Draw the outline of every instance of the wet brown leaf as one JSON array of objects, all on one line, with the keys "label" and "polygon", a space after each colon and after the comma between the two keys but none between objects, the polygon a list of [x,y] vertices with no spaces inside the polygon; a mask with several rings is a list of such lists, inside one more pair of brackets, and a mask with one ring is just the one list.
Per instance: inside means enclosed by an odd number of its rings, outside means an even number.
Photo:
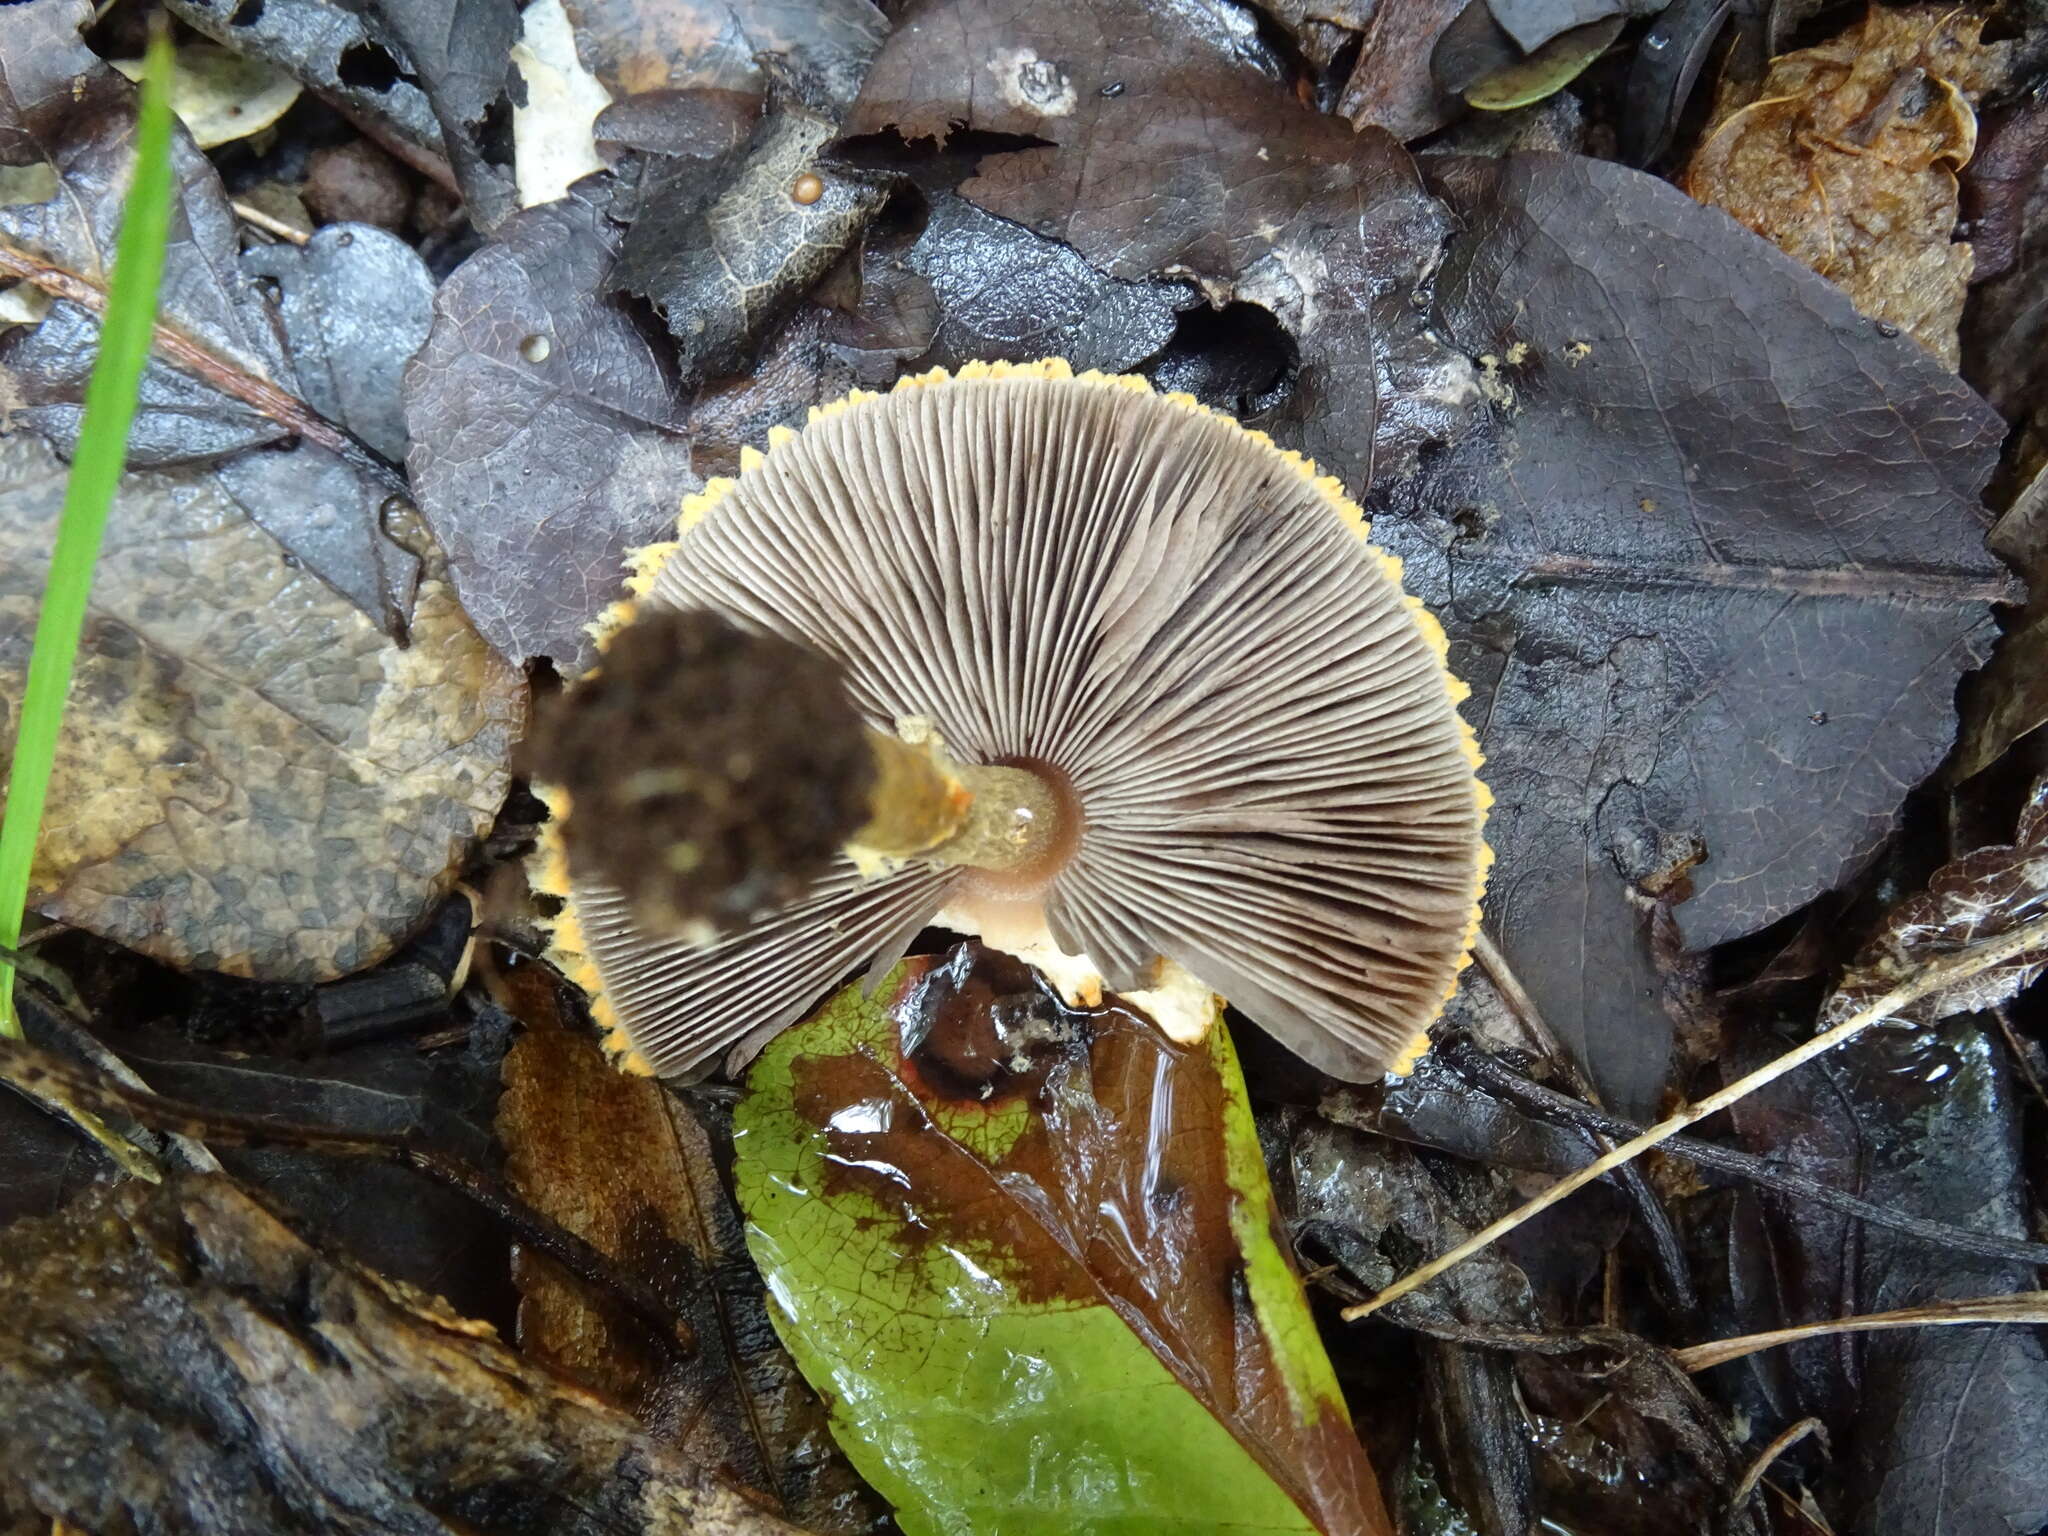
[{"label": "wet brown leaf", "polygon": [[1338,101],[1338,110],[1356,125],[1379,127],[1405,142],[1430,133],[1448,124],[1462,110],[1455,99],[1437,88],[1430,66],[1431,50],[1465,5],[1465,0],[1380,0],[1364,28],[1358,59]]},{"label": "wet brown leaf", "polygon": [[1825,44],[1775,59],[1756,99],[1720,121],[1699,146],[1683,180],[1690,195],[1727,212],[1845,290],[1862,313],[1907,331],[1952,369],[1960,362],[1957,335],[1973,259],[1968,244],[1952,240],[1958,213],[1957,170],[1970,160],[1976,144],[1975,102],[2002,77],[2006,49],[1979,41],[1984,17],[1958,8],[1872,6],[1861,23]]},{"label": "wet brown leaf", "polygon": [[605,1059],[594,1038],[560,1016],[553,974],[528,966],[506,978],[524,1030],[507,1058],[498,1122],[510,1183],[529,1203],[665,1293],[696,1332],[699,1352],[680,1361],[623,1308],[607,1304],[547,1260],[522,1250],[514,1260],[520,1348],[526,1355],[633,1410],[663,1443],[695,1463],[725,1467],[736,1479],[774,1498],[789,1517],[822,1534],[872,1531],[883,1512],[828,1437],[824,1407],[808,1391],[770,1326],[762,1283],[746,1257],[739,1216],[722,1184],[711,1135],[691,1108],[652,1080],[620,1073]]},{"label": "wet brown leaf", "polygon": [[[421,587],[410,649],[394,647],[357,610],[289,558],[204,476],[131,474],[117,498],[99,565],[34,877],[37,909],[174,964],[284,980],[318,980],[373,963],[395,946],[448,890],[476,837],[489,827],[508,785],[507,758],[522,712],[522,679],[483,647],[442,584]],[[11,739],[34,616],[63,493],[64,467],[37,437],[0,436],[0,739]]]},{"label": "wet brown leaf", "polygon": [[1183,1050],[1118,1003],[1071,1010],[1034,970],[972,943],[899,966],[872,996],[853,985],[771,1045],[752,1069],[738,1116],[738,1181],[752,1252],[772,1278],[779,1328],[812,1380],[831,1395],[835,1422],[860,1466],[916,1528],[946,1532],[1141,1527],[1386,1532],[1376,1487],[1283,1249],[1242,1083],[1226,1036]]}]

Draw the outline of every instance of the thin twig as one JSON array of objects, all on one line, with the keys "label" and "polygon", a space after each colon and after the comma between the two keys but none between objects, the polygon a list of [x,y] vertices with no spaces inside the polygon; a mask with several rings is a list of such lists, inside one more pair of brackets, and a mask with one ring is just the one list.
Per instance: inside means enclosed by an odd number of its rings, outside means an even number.
[{"label": "thin twig", "polygon": [[1738,1509],[1751,1495],[1774,1462],[1794,1445],[1811,1434],[1819,1432],[1824,1448],[1828,1437],[1819,1418],[1807,1417],[1788,1427],[1762,1449],[1732,1493],[1729,1505],[1730,1509]]},{"label": "thin twig", "polygon": [[[1556,1064],[1575,1091],[1598,1110],[1605,1107],[1592,1083],[1581,1073],[1522,984],[1509,961],[1482,927],[1474,938],[1473,956],[1536,1050]],[[1650,1251],[1666,1299],[1679,1313],[1696,1314],[1700,1304],[1681,1242],[1667,1210],[1641,1171],[1632,1167],[1621,1171],[1617,1177],[1648,1239]],[[1611,1313],[1615,1309],[1618,1271],[1609,1253],[1604,1302]],[[1600,1128],[1577,1125],[1597,1151],[1610,1150],[1612,1142]]]},{"label": "thin twig", "polygon": [[182,1132],[216,1144],[282,1146],[318,1154],[387,1160],[409,1167],[460,1193],[500,1220],[520,1241],[556,1260],[572,1273],[616,1297],[660,1338],[687,1356],[697,1349],[695,1330],[660,1295],[582,1237],[560,1226],[481,1172],[454,1157],[405,1135],[276,1122],[135,1090],[22,1041],[0,1038],[0,1079],[37,1094],[62,1093],[105,1110],[123,1113],[154,1130]]},{"label": "thin twig", "polygon": [[2000,1296],[1970,1298],[1885,1312],[1802,1324],[1755,1334],[1739,1336],[1673,1350],[1674,1357],[1687,1372],[1700,1371],[1773,1347],[1810,1338],[1908,1327],[2048,1323],[2048,1291],[2032,1291]]},{"label": "thin twig", "polygon": [[1370,1315],[1467,1259],[1525,1221],[1687,1127],[1739,1101],[1806,1062],[1828,1052],[1917,1001],[2033,949],[2048,946],[2048,917],[2043,917],[1933,963],[1841,1023],[1672,1116],[1585,1166],[1367,1301],[1345,1309],[1341,1316],[1349,1322]]},{"label": "thin twig", "polygon": [[2005,1004],[1997,1004],[1988,1010],[1998,1026],[2018,1070],[2027,1083],[2037,1102],[2048,1108],[2048,1092],[2032,1067],[2027,1050],[2014,1031]]},{"label": "thin twig", "polygon": [[303,231],[276,218],[255,205],[234,199],[230,205],[234,213],[244,221],[277,237],[299,246],[309,243],[310,236]]},{"label": "thin twig", "polygon": [[[407,494],[406,481],[370,450],[284,389],[225,360],[160,318],[153,327],[152,350],[168,363],[246,405],[288,431],[331,451],[374,477],[392,494]],[[0,237],[0,275],[21,279],[50,294],[102,315],[108,299],[104,290],[84,277],[42,260]]]},{"label": "thin twig", "polygon": [[[1971,1229],[1890,1210],[1746,1152],[1686,1136],[1673,1136],[1661,1144],[1663,1152],[1794,1198],[1814,1204],[1915,1241],[1981,1257],[2036,1266],[2048,1266],[2048,1245]],[[1569,1096],[1528,1079],[1469,1038],[1448,1040],[1440,1049],[1447,1065],[1475,1086],[1547,1122],[1594,1128],[1615,1139],[1628,1139],[1644,1134],[1641,1126],[1587,1107]]]}]

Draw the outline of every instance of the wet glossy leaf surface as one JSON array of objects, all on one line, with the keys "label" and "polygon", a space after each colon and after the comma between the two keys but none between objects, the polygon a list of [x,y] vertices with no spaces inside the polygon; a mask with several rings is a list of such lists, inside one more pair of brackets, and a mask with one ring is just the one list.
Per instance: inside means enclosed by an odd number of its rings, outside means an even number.
[{"label": "wet glossy leaf surface", "polygon": [[[1818,1338],[1715,1369],[1721,1393],[1760,1402],[1776,1424],[1818,1412],[1836,1435],[1832,1461],[1848,1530],[1943,1531],[1986,1536],[2027,1527],[2048,1504],[2048,1462],[2034,1428],[2048,1413],[2048,1369],[2037,1330],[1928,1328],[1854,1339]],[[1888,1207],[2015,1235],[2026,1229],[2020,1126],[2022,1086],[1992,1024],[1964,1016],[1928,1032],[1876,1031],[1739,1108],[1734,1119],[1744,1143]],[[1757,1279],[1736,1292],[1733,1333],[2033,1286],[2030,1268],[1918,1246],[1764,1195],[1759,1236],[1729,1269]]]},{"label": "wet glossy leaf surface", "polygon": [[745,1254],[741,1220],[721,1177],[729,1161],[729,1130],[710,1103],[689,1104],[652,1081],[616,1072],[578,1020],[560,1010],[561,985],[550,973],[528,965],[507,979],[525,1030],[506,1059],[497,1122],[511,1186],[544,1213],[645,1277],[693,1326],[699,1347],[684,1358],[650,1338],[646,1326],[539,1255],[521,1252],[512,1269],[520,1293],[517,1340],[526,1355],[632,1409],[670,1445],[698,1463],[723,1467],[820,1536],[848,1536],[876,1528],[884,1512],[833,1445],[823,1411],[772,1334],[763,1285]]},{"label": "wet glossy leaf surface", "polygon": [[1669,1039],[1643,906],[1666,895],[1686,946],[1713,945],[1769,923],[1852,873],[1892,827],[1901,787],[1930,773],[1952,740],[1954,681],[1989,650],[1992,601],[2011,592],[1976,505],[2001,429],[1981,403],[1904,338],[1883,338],[1828,286],[1650,177],[1576,156],[1528,155],[1501,162],[1432,162],[1436,184],[1466,222],[1437,281],[1437,314],[1487,374],[1487,420],[1410,482],[1376,491],[1376,536],[1405,558],[1409,585],[1447,618],[1500,805],[1488,830],[1502,860],[1488,899],[1504,950],[1543,1011],[1620,1107],[1653,1105]]},{"label": "wet glossy leaf surface", "polygon": [[830,1402],[843,1441],[910,1531],[1137,1530],[1169,1518],[1182,1530],[1373,1530],[1377,1495],[1291,1271],[1272,1239],[1270,1198],[1227,1039],[1183,1054],[1118,1009],[1069,1013],[1024,966],[969,946],[944,961],[909,961],[870,999],[851,989],[770,1046],[754,1067],[735,1124],[740,1198],[786,1342]]}]

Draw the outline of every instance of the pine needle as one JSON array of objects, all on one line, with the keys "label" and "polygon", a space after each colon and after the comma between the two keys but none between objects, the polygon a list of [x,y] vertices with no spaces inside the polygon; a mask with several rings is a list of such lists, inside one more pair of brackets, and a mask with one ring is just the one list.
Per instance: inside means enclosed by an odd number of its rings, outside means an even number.
[{"label": "pine needle", "polygon": [[1874,1024],[1895,1016],[1912,1004],[2022,954],[2048,947],[2048,918],[2041,918],[1934,962],[1841,1023],[1619,1145],[1368,1300],[1345,1309],[1340,1315],[1347,1321],[1358,1320],[1390,1305],[1493,1243],[1508,1232],[1598,1178],[1699,1121],[1735,1103],[1806,1062],[1838,1047]]}]

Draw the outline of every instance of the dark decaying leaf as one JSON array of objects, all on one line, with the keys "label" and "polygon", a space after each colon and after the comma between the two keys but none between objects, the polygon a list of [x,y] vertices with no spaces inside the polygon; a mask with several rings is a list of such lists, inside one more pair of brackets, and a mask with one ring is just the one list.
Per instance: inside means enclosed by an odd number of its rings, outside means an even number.
[{"label": "dark decaying leaf", "polygon": [[1429,62],[1439,39],[1466,6],[1481,4],[1484,0],[1379,0],[1364,27],[1357,60],[1339,98],[1337,110],[1358,127],[1377,127],[1404,141],[1412,141],[1445,126],[1459,111],[1456,101],[1437,87]]},{"label": "dark decaying leaf", "polygon": [[1488,833],[1501,858],[1487,899],[1503,950],[1540,1008],[1622,1113],[1654,1109],[1671,1029],[1658,1006],[1646,905],[1674,898],[1679,935],[1694,949],[1750,932],[1841,882],[1889,832],[1902,790],[1933,769],[1952,739],[1954,682],[1990,647],[1989,602],[2010,594],[1976,504],[2003,428],[1978,399],[1905,338],[1884,338],[1829,285],[1657,180],[1604,162],[1535,153],[1502,161],[1429,160],[1436,186],[1466,222],[1437,280],[1439,323],[1487,372],[1489,418],[1409,482],[1375,490],[1376,536],[1407,561],[1407,584],[1447,621],[1498,801]]},{"label": "dark decaying leaf", "polygon": [[444,552],[463,605],[485,638],[509,658],[549,654],[567,671],[585,666],[593,650],[585,628],[622,589],[626,551],[655,540],[673,526],[681,497],[698,487],[672,378],[663,355],[621,304],[602,296],[615,255],[610,225],[588,205],[573,198],[522,211],[448,279],[436,297],[434,331],[404,374],[409,467],[422,512]]},{"label": "dark decaying leaf", "polygon": [[[483,646],[443,584],[422,587],[409,649],[395,647],[362,614],[296,565],[203,475],[142,472],[122,482],[100,559],[34,876],[37,909],[176,965],[309,982],[375,963],[431,911],[498,810],[508,783],[507,759],[523,713],[521,677]],[[64,468],[38,437],[0,436],[0,740],[9,740],[64,486]]]},{"label": "dark decaying leaf", "polygon": [[1669,147],[1698,79],[1733,10],[1732,0],[1673,0],[1638,42],[1628,75],[1623,116],[1619,128],[1619,157],[1624,164],[1645,168],[1660,158]]},{"label": "dark decaying leaf", "polygon": [[[382,230],[358,223],[323,226],[304,247],[284,243],[253,247],[241,257],[244,270],[276,284],[287,347],[305,403],[392,461],[403,461],[407,441],[399,393],[402,368],[425,339],[431,326],[434,280],[411,247]],[[410,620],[420,561],[384,533],[384,508],[390,493],[320,446],[302,441],[286,452],[244,453],[219,467],[220,481],[256,522],[322,578],[397,635]]]},{"label": "dark decaying leaf", "polygon": [[[1434,265],[1441,212],[1422,192],[1407,156],[1391,140],[1311,110],[1294,97],[1247,15],[1219,8],[1164,10],[1135,3],[1010,5],[1000,0],[925,0],[908,8],[871,70],[846,131],[942,141],[959,129],[1026,137],[1040,146],[987,155],[960,190],[985,210],[1067,242],[1101,272],[1132,282],[1185,271],[1218,307],[1233,299],[1264,306],[1292,332],[1300,353],[1295,385],[1283,404],[1253,421],[1355,487],[1370,473],[1380,357],[1375,356],[1373,324],[1405,323],[1405,348],[1422,354],[1427,345],[1409,300],[1417,270]],[[1419,404],[1457,418],[1469,403],[1468,367],[1437,349],[1440,378]]]},{"label": "dark decaying leaf", "polygon": [[[1483,1530],[1539,1530],[1545,1518],[1564,1528],[1656,1536],[1658,1532],[1762,1533],[1753,1510],[1726,1515],[1726,1498],[1739,1465],[1725,1425],[1666,1353],[1616,1330],[1546,1332],[1546,1322],[1593,1282],[1620,1229],[1613,1206],[1588,1191],[1555,1216],[1525,1228],[1388,1309],[1386,1316],[1418,1331],[1426,1441],[1447,1492]],[[1508,1179],[1472,1163],[1432,1156],[1306,1110],[1288,1108],[1261,1124],[1280,1208],[1298,1244],[1311,1256],[1327,1257],[1359,1296],[1381,1288],[1412,1264],[1412,1255],[1442,1252],[1515,1202]]]},{"label": "dark decaying leaf", "polygon": [[393,462],[404,460],[407,438],[399,391],[403,366],[426,340],[432,322],[433,276],[410,246],[383,230],[363,224],[339,223],[321,227],[304,246],[285,243],[254,246],[242,255],[242,269],[276,284],[283,331],[302,397],[308,405]]},{"label": "dark decaying leaf", "polygon": [[[1914,1328],[1807,1340],[1716,1368],[1719,1394],[1747,1398],[1754,1447],[1808,1414],[1823,1418],[1833,1445],[1822,1501],[1842,1511],[1837,1530],[1995,1536],[2038,1528],[2048,1501],[2048,1444],[2035,1428],[2048,1419],[2048,1366],[2037,1329]],[[1930,1030],[1873,1030],[1737,1106],[1732,1113],[1743,1143],[1793,1169],[1897,1211],[2017,1237],[2029,1230],[2020,1123],[2022,1090],[1996,1029],[1980,1018],[1955,1018]],[[1730,1332],[1738,1333],[2035,1287],[2033,1268],[1906,1242],[1877,1227],[1853,1227],[1834,1214],[1759,1192],[1763,1240],[1727,1269],[1737,1279]],[[1723,1068],[1731,1078],[1776,1051],[1775,1043],[1759,1041]]]},{"label": "dark decaying leaf", "polygon": [[[1995,526],[1990,538],[1991,547],[2026,577],[2030,588],[2026,607],[2009,620],[1989,663],[1966,684],[1963,729],[1951,770],[1956,780],[1965,780],[1992,765],[2012,744],[2048,722],[2048,464],[2043,465]],[[2021,457],[2028,453],[2024,432],[2017,434]]]},{"label": "dark decaying leaf", "polygon": [[506,1232],[476,1202],[405,1167],[367,1160],[340,1161],[291,1148],[288,1126],[300,1125],[381,1135],[403,1135],[479,1169],[493,1162],[492,1120],[505,1041],[502,1031],[479,1030],[465,1046],[425,1052],[412,1038],[397,1038],[310,1060],[222,1050],[145,1036],[109,1036],[113,1049],[152,1089],[168,1098],[235,1114],[274,1118],[280,1125],[280,1145],[217,1148],[226,1171],[285,1210],[311,1241],[443,1298],[465,1315],[501,1319],[509,1315]]},{"label": "dark decaying leaf", "polygon": [[1980,156],[1964,172],[1976,219],[1979,284],[1972,291],[1963,324],[1964,375],[2018,429],[2011,457],[2013,485],[2023,484],[2048,462],[2048,99],[2012,113],[1987,134]]},{"label": "dark decaying leaf", "polygon": [[[135,88],[102,65],[79,77],[80,92],[63,115],[44,107],[27,114],[37,137],[18,141],[23,163],[42,162],[58,177],[35,201],[0,203],[0,241],[24,257],[56,268],[94,289],[104,291],[132,157]],[[171,159],[177,187],[160,300],[160,317],[232,367],[290,389],[295,384],[277,324],[252,279],[236,267],[236,221],[214,169],[181,129],[174,129]],[[205,460],[284,436],[286,427],[155,359],[145,372],[128,458],[135,465],[164,465]],[[87,374],[97,350],[98,320],[90,311],[61,298],[40,325],[0,332],[0,373],[14,399],[15,419],[44,432],[68,451],[76,441]],[[5,98],[12,71],[0,84]]]},{"label": "dark decaying leaf", "polygon": [[509,52],[521,33],[519,0],[365,0],[363,8],[393,43],[393,62],[419,82],[441,130],[444,148],[472,222],[485,231],[493,230],[518,207],[510,163],[511,91],[514,71]]},{"label": "dark decaying leaf", "polygon": [[525,1029],[505,1060],[505,1089],[497,1121],[510,1184],[528,1202],[664,1292],[694,1330],[699,1349],[684,1359],[656,1344],[629,1311],[565,1276],[548,1259],[522,1250],[515,1259],[519,1343],[524,1355],[634,1410],[661,1441],[695,1464],[716,1466],[775,1500],[785,1515],[823,1536],[848,1536],[872,1530],[886,1515],[831,1442],[824,1412],[773,1335],[761,1281],[746,1255],[739,1215],[723,1185],[712,1125],[653,1080],[621,1074],[605,1059],[594,1038],[561,1017],[554,975],[529,965],[507,976],[507,985]]},{"label": "dark decaying leaf", "polygon": [[1620,1536],[1766,1536],[1773,1526],[1755,1494],[1731,1509],[1730,1501],[1745,1468],[1745,1451],[1734,1443],[1726,1423],[1668,1352],[1617,1329],[1596,1328],[1558,1337],[1515,1359],[1515,1394],[1528,1438],[1541,1449],[1535,1459],[1539,1504],[1565,1529],[1613,1532]]},{"label": "dark decaying leaf", "polygon": [[[220,179],[181,132],[172,148],[179,189],[172,244],[167,254],[162,319],[207,352],[217,380],[230,374],[293,398],[304,386],[316,399],[292,406],[318,425],[320,412],[379,447],[392,446],[396,368],[423,336],[432,283],[417,257],[391,237],[365,230],[366,238],[387,242],[339,260],[356,242],[347,230],[318,238],[304,254],[283,245],[238,264],[239,232]],[[231,456],[285,437],[291,426],[218,385],[160,358],[147,368],[128,458],[135,465],[175,465],[228,457],[221,483],[275,539],[395,637],[409,624],[418,561],[381,534],[379,510],[400,479],[337,431],[326,446],[302,440],[281,454],[236,460]],[[62,113],[47,102],[21,117],[36,124],[37,138],[16,137],[21,155],[55,172],[49,187],[35,200],[0,206],[0,239],[21,256],[53,267],[85,295],[103,291],[132,152],[133,88],[88,55],[76,60],[81,95]],[[18,420],[45,433],[67,453],[75,443],[100,324],[92,307],[60,297],[38,324],[0,332],[0,369]],[[259,286],[259,275],[280,276],[285,270],[283,325]],[[22,71],[23,88],[49,96],[35,74]],[[47,21],[54,0],[38,0]],[[39,31],[28,41],[51,47]]]},{"label": "dark decaying leaf", "polygon": [[1303,57],[1319,69],[1327,69],[1355,35],[1362,31],[1380,7],[1371,0],[1269,0],[1261,9],[1292,36]]},{"label": "dark decaying leaf", "polygon": [[845,394],[856,382],[887,383],[895,376],[861,379],[851,366],[825,354],[824,333],[832,316],[819,304],[807,300],[773,333],[748,373],[704,385],[691,401],[688,420],[695,468],[700,475],[736,475],[744,449],[758,449],[776,426],[801,427],[813,407]]},{"label": "dark decaying leaf", "polygon": [[746,151],[730,167],[730,175],[702,207],[692,205],[677,186],[642,210],[623,239],[610,287],[649,299],[668,323],[684,377],[693,380],[739,372],[762,337],[857,239],[885,198],[880,178],[818,163],[819,152],[834,135],[831,121],[787,100],[763,116]]},{"label": "dark decaying leaf", "polygon": [[1029,967],[975,944],[904,963],[872,997],[855,985],[763,1052],[736,1118],[737,1179],[753,1252],[768,1276],[779,1332],[831,1404],[839,1437],[911,1532],[1182,1530],[1386,1531],[1376,1488],[1276,1231],[1271,1198],[1236,1064],[1219,1026],[1207,1045],[1182,1050],[1121,1006],[1074,1011]]},{"label": "dark decaying leaf", "polygon": [[177,1175],[158,1188],[135,1183],[80,1199],[59,1216],[12,1227],[0,1269],[0,1430],[10,1449],[0,1468],[0,1523],[12,1530],[242,1530],[327,1536],[493,1529],[548,1530],[570,1536],[797,1536],[711,1470],[689,1466],[619,1410],[556,1380],[429,1295],[315,1250],[225,1178]]},{"label": "dark decaying leaf", "polygon": [[434,110],[398,46],[376,17],[332,0],[265,0],[259,5],[240,0],[164,0],[172,15],[222,45],[273,64],[374,131],[385,143],[424,169],[431,166],[447,179],[446,148]]},{"label": "dark decaying leaf", "polygon": [[955,193],[933,193],[927,222],[907,251],[870,250],[862,268],[862,306],[854,312],[873,335],[886,335],[907,298],[915,314],[920,290],[929,296],[927,347],[902,357],[903,367],[956,366],[976,358],[1024,361],[1047,356],[1065,357],[1077,370],[1126,371],[1159,351],[1173,334],[1177,314],[1199,300],[1187,284],[1159,281],[1127,282],[1102,275],[1067,247],[977,208]]},{"label": "dark decaying leaf", "polygon": [[236,455],[217,467],[213,478],[256,524],[272,535],[293,557],[373,619],[386,634],[403,643],[409,635],[420,570],[419,557],[384,534],[385,510],[394,498],[336,455],[304,440],[287,446],[259,448]]},{"label": "dark decaying leaf", "polygon": [[0,166],[20,167],[42,160],[76,107],[74,81],[104,72],[104,66],[79,37],[79,29],[92,18],[91,0],[24,0],[10,8],[7,27],[0,31]]}]

